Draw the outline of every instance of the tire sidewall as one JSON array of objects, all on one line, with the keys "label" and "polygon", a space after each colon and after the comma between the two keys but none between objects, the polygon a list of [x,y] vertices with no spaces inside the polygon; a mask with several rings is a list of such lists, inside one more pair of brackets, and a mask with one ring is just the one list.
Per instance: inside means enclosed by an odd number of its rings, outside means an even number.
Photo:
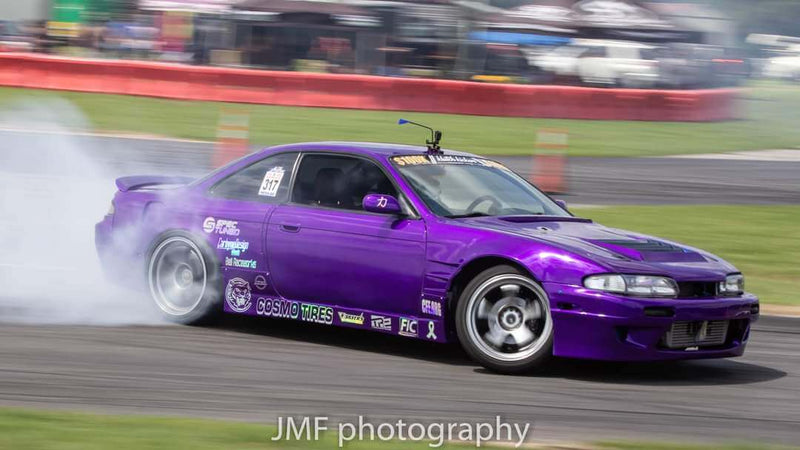
[{"label": "tire sidewall", "polygon": [[[223,295],[221,271],[216,256],[206,242],[187,232],[178,230],[163,232],[155,239],[146,253],[145,264],[145,283],[147,291],[153,301],[153,305],[164,318],[172,322],[189,325],[197,325],[211,323],[222,314],[222,301]],[[154,297],[152,281],[152,271],[153,259],[158,248],[164,241],[177,237],[183,238],[194,244],[201,254],[206,270],[206,289],[199,303],[190,312],[180,315],[172,314],[163,310]]]},{"label": "tire sidewall", "polygon": [[[468,331],[467,321],[472,320],[468,306],[470,298],[479,286],[488,280],[499,275],[519,275],[528,279],[531,283],[539,284],[527,274],[512,266],[506,265],[499,265],[483,271],[473,278],[462,291],[457,303],[455,313],[455,324],[459,341],[466,352],[475,360],[488,369],[501,373],[515,374],[528,372],[546,363],[552,356],[554,327],[550,327],[550,333],[540,350],[525,358],[515,361],[505,361],[494,358],[486,354],[472,340]],[[552,322],[552,315],[549,311],[547,319]],[[549,302],[549,298],[544,298],[543,301]]]}]

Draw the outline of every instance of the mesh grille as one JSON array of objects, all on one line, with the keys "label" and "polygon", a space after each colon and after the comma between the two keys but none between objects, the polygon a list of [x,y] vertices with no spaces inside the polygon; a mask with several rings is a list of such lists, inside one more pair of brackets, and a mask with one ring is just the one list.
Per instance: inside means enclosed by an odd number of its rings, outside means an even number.
[{"label": "mesh grille", "polygon": [[717,296],[718,292],[718,282],[706,282],[700,281],[698,282],[678,282],[679,292],[679,298],[712,298]]}]

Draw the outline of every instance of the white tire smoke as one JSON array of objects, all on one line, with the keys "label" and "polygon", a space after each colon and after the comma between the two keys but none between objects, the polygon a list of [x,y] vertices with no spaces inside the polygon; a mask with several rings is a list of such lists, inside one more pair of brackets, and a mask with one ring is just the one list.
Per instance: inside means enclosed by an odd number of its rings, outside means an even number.
[{"label": "white tire smoke", "polygon": [[97,161],[95,156],[104,149],[88,149],[86,145],[99,145],[84,137],[78,138],[72,131],[90,129],[81,112],[69,102],[50,100],[43,102],[39,100],[35,103],[17,103],[6,106],[0,114],[0,250],[0,322],[114,325],[163,323],[147,295],[115,286],[104,278],[94,247],[94,225],[106,213],[115,190],[114,179],[121,174]]}]

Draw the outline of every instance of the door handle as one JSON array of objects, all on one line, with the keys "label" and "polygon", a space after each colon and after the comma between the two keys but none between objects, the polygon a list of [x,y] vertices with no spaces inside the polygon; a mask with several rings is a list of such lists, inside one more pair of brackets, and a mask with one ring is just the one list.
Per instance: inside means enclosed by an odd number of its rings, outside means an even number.
[{"label": "door handle", "polygon": [[281,224],[280,227],[281,230],[288,232],[296,233],[300,231],[300,227],[299,225],[287,224]]}]

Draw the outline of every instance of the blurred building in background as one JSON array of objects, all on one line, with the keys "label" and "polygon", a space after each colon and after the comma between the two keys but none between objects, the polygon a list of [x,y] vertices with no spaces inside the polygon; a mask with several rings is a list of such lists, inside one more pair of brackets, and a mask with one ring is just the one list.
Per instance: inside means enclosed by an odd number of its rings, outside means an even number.
[{"label": "blurred building in background", "polygon": [[[121,58],[293,71],[367,74],[402,77],[431,77],[507,83],[562,83],[604,86],[682,88],[734,85],[753,73],[788,73],[784,70],[765,71],[759,68],[770,66],[756,43],[743,50],[744,38],[738,31],[744,3],[723,13],[717,2],[610,0],[325,0],[36,0],[28,2],[6,2],[0,11],[4,20],[0,40],[0,51],[33,51],[97,58]],[[787,45],[788,56],[799,54]],[[761,58],[751,65],[750,57]]]},{"label": "blurred building in background", "polygon": [[45,20],[49,17],[50,0],[26,0],[24,1],[12,1],[0,2],[0,20],[13,22],[24,21],[30,21]]}]

